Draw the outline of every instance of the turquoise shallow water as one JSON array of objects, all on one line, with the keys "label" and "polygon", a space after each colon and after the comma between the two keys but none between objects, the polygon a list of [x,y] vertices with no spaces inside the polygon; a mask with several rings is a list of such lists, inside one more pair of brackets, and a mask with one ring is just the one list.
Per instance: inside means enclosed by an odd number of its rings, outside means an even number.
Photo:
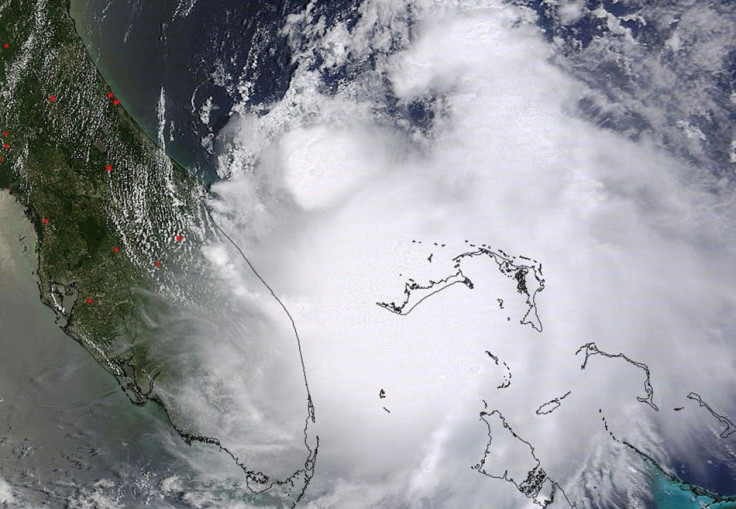
[{"label": "turquoise shallow water", "polygon": [[[167,151],[187,167],[198,169],[204,174],[211,170],[209,156],[201,150],[199,139],[206,131],[201,131],[195,115],[189,108],[191,96],[198,106],[210,94],[218,95],[217,87],[209,88],[206,72],[213,60],[198,70],[191,66],[193,53],[171,39],[167,45],[162,38],[164,27],[171,19],[171,5],[167,6],[167,2],[147,3],[144,16],[141,11],[127,10],[124,2],[103,0],[72,0],[73,11],[79,22],[80,31],[99,67],[115,92],[123,101],[125,106],[152,138],[156,139],[157,119],[155,109],[162,85],[166,83],[166,108],[169,121],[174,121],[174,140],[167,139]],[[705,497],[693,498],[692,493],[662,476],[653,484],[652,493],[658,507],[669,508],[699,507],[713,501]],[[204,47],[212,41],[195,31],[190,31],[189,39],[195,49]],[[218,96],[223,106],[219,112],[227,111],[228,95]],[[709,507],[736,507],[732,502],[713,505]],[[214,120],[219,127],[226,116]],[[193,92],[202,84],[206,85],[197,92]],[[180,51],[171,51],[176,46]],[[104,11],[104,18],[99,17]]]},{"label": "turquoise shallow water", "polygon": [[653,469],[654,480],[652,484],[654,504],[657,509],[701,509],[704,507],[711,509],[736,509],[736,502],[717,502],[712,498],[708,496],[697,496],[684,485],[673,481],[665,476],[658,469]]}]

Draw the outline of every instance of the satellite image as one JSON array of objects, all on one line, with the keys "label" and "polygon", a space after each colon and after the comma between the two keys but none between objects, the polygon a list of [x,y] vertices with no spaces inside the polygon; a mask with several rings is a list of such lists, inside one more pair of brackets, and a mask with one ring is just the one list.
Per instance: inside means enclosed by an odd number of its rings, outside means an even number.
[{"label": "satellite image", "polygon": [[736,2],[723,0],[0,0],[0,508],[120,509],[291,508],[320,509],[736,509]]}]

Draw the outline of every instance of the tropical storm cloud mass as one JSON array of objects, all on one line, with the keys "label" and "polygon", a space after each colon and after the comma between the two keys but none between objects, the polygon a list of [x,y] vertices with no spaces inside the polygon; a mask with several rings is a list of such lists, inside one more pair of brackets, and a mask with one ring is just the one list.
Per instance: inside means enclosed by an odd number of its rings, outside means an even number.
[{"label": "tropical storm cloud mass", "polygon": [[[512,482],[482,474],[523,471],[521,483],[538,460],[545,475],[567,495],[555,497],[554,506],[633,507],[651,500],[657,470],[624,441],[670,472],[686,472],[693,481],[714,480],[714,464],[732,473],[732,454],[713,433],[722,425],[685,396],[693,390],[726,414],[732,409],[733,359],[733,219],[732,162],[707,151],[716,141],[700,135],[685,110],[715,108],[702,83],[687,97],[664,57],[644,71],[650,75],[613,96],[605,91],[611,82],[587,66],[584,51],[566,60],[559,52],[564,39],[547,40],[537,24],[540,15],[529,7],[497,2],[392,2],[376,0],[330,18],[316,2],[288,19],[284,29],[298,66],[282,100],[235,114],[218,139],[220,179],[209,202],[217,219],[236,238],[291,311],[298,325],[318,419],[314,431],[321,437],[317,472],[306,497],[308,507],[525,507],[536,500]],[[375,303],[403,301],[409,280],[421,288],[456,274],[457,257],[485,245],[490,251],[531,258],[543,267],[544,288],[534,297],[543,331],[522,323],[527,299],[487,254],[462,262],[462,274],[474,283],[440,285],[409,314],[391,313]],[[671,47],[690,36],[690,26],[672,32],[662,52],[685,52],[692,66],[720,66],[731,42],[715,37],[693,46]],[[560,23],[569,24],[585,15],[615,24],[615,16],[572,2],[559,7]],[[619,26],[608,43],[625,56],[642,50],[629,29]],[[485,424],[494,410],[533,450],[505,445],[504,428]],[[683,15],[729,27],[715,33],[731,33],[733,22],[714,19],[708,11]],[[568,392],[551,413],[534,411]],[[644,120],[617,129],[625,113]],[[657,23],[674,22],[667,12],[655,11]],[[651,102],[638,96],[650,79]],[[590,342],[603,353],[588,356]],[[684,131],[689,146],[676,141]],[[546,505],[541,491],[535,503]]]},{"label": "tropical storm cloud mass", "polygon": [[[144,456],[83,481],[65,498],[68,507],[280,507],[339,508],[728,507],[736,502],[736,426],[734,321],[736,314],[736,137],[735,12],[721,3],[607,1],[395,0],[264,2],[259,7],[215,6],[189,0],[161,9],[116,1],[72,9],[79,30],[105,78],[119,76],[122,101],[157,145],[161,162],[167,154],[199,178],[185,232],[175,235],[176,255],[150,268],[155,285],[134,287],[142,328],[121,333],[115,348],[130,354],[115,377],[129,398],[149,411],[135,416],[144,441],[122,440],[126,451],[154,447],[163,467]],[[92,28],[98,24],[119,39],[120,48],[155,47],[165,58],[138,82],[128,82]],[[0,506],[34,499],[22,476],[0,471]],[[177,213],[190,206],[168,176],[161,187]],[[124,91],[147,98],[128,104]]]}]

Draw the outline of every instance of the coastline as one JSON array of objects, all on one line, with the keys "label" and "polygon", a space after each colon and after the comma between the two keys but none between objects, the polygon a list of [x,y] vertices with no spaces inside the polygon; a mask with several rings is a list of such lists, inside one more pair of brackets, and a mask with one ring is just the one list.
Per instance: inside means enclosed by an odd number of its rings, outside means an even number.
[{"label": "coastline", "polygon": [[125,84],[119,83],[114,79],[116,75],[122,77],[122,73],[116,73],[108,65],[110,59],[103,58],[100,41],[96,37],[91,28],[94,24],[92,19],[88,19],[87,14],[90,10],[85,8],[84,3],[90,3],[94,0],[67,0],[67,11],[70,18],[73,22],[75,34],[84,45],[89,59],[93,62],[100,76],[123,104],[126,112],[149,138],[155,143],[157,138],[156,127],[155,100],[138,101],[133,99],[140,97],[140,93],[134,94],[130,97],[120,91],[125,88]]},{"label": "coastline", "polygon": [[[4,280],[9,277],[20,277],[24,270],[35,277],[38,266],[38,260],[34,253],[37,243],[37,237],[32,224],[27,220],[23,206],[8,190],[0,189],[0,231],[0,280]],[[19,256],[18,247],[13,244],[22,244],[22,252]]]},{"label": "coastline", "polygon": [[[127,113],[151,141],[164,150],[170,158],[206,185],[213,179],[207,166],[212,163],[199,152],[199,143],[195,138],[187,139],[187,143],[181,143],[179,137],[187,138],[188,131],[181,128],[192,119],[181,114],[189,109],[168,97],[172,91],[165,87],[160,88],[165,82],[166,65],[165,54],[162,50],[151,51],[152,45],[156,44],[155,38],[140,40],[128,40],[131,19],[125,20],[119,11],[106,14],[100,19],[94,17],[99,10],[106,12],[109,8],[116,9],[115,5],[94,0],[67,0],[67,12],[74,25],[75,34],[84,45],[89,59],[93,62],[100,76],[119,100]],[[159,120],[157,107],[162,89],[166,97],[163,114],[166,134],[164,147],[159,142]],[[142,35],[151,36],[154,31],[149,27],[148,31],[139,29]],[[178,132],[174,139],[175,126]],[[163,21],[155,24],[157,28]],[[121,35],[123,42],[117,40]]]},{"label": "coastline", "polygon": [[85,497],[108,496],[109,484],[97,485],[101,479],[114,479],[119,489],[129,489],[125,474],[121,480],[120,473],[145,471],[157,478],[168,476],[177,456],[188,453],[190,448],[179,439],[154,404],[138,407],[131,404],[114,379],[79,344],[68,337],[57,324],[54,312],[40,301],[37,273],[36,234],[21,205],[7,190],[0,190],[0,321],[3,325],[0,329],[0,463],[2,470],[0,481],[0,505],[14,503],[24,507],[75,502],[85,504]]}]

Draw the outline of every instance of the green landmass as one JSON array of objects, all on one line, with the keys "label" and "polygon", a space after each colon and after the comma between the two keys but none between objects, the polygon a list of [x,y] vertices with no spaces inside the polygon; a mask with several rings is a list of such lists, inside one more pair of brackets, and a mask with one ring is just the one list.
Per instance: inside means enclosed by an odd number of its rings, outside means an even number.
[{"label": "green landmass", "polygon": [[54,308],[66,333],[82,344],[104,368],[114,374],[134,402],[144,403],[146,391],[161,368],[147,358],[146,336],[152,327],[144,309],[163,291],[175,296],[178,283],[169,267],[180,266],[208,234],[203,186],[190,173],[170,159],[143,131],[125,111],[124,103],[116,105],[109,96],[110,90],[90,59],[69,12],[69,0],[10,0],[0,5],[0,129],[1,137],[0,188],[6,188],[25,206],[38,236],[38,277],[42,302]]}]

